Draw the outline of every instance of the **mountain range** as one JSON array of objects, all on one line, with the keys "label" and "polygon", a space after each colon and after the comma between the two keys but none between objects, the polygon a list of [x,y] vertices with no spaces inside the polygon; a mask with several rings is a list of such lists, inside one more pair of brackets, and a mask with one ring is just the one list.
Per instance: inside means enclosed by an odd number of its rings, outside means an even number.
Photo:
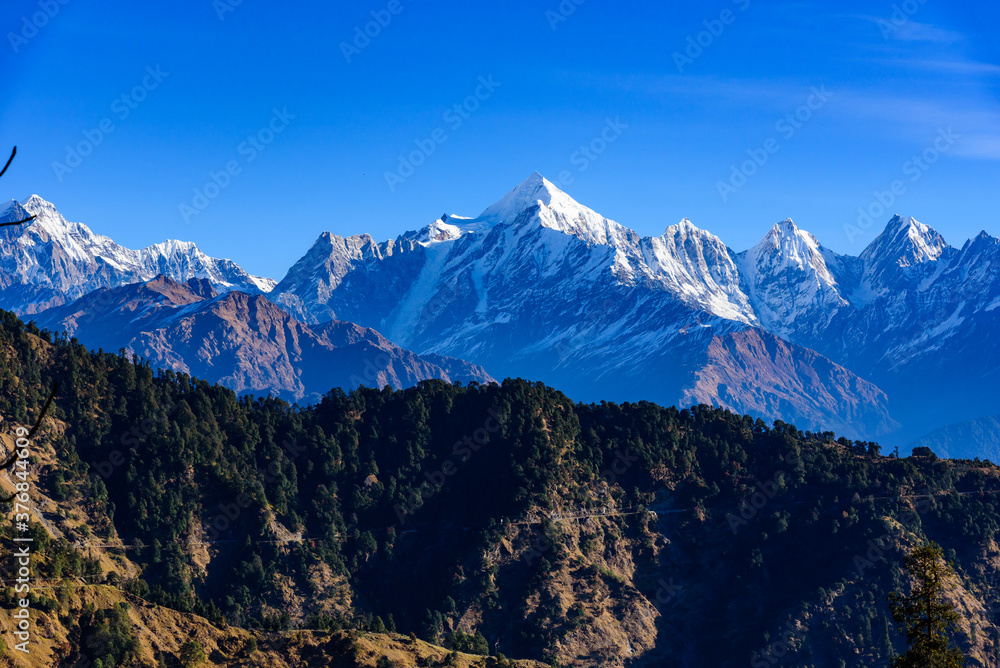
[{"label": "mountain range", "polygon": [[169,241],[138,250],[127,249],[107,237],[93,233],[86,225],[68,222],[52,204],[35,195],[21,203],[12,200],[0,215],[0,224],[37,217],[31,224],[0,227],[0,301],[4,308],[23,314],[37,313],[50,307],[64,304],[100,288],[113,287],[151,280],[161,273],[182,282],[192,278],[205,278],[219,291],[239,290],[255,294],[269,292],[275,285],[274,280],[251,276],[233,261],[210,258],[189,242]]},{"label": "mountain range", "polygon": [[151,364],[222,384],[241,393],[273,394],[292,402],[314,403],[333,387],[352,388],[360,386],[405,388],[427,379],[487,383],[496,381],[479,366],[440,355],[420,356],[394,345],[374,330],[335,320],[307,327],[262,296],[236,291],[218,294],[207,279],[191,279],[182,285],[163,275],[151,281],[115,288],[101,288],[67,305],[48,309],[34,317],[39,326],[66,333],[111,350],[120,350],[147,359]]},{"label": "mountain range", "polygon": [[838,255],[788,219],[775,224],[755,247],[737,253],[716,236],[683,219],[659,237],[643,237],[581,205],[536,173],[474,219],[448,215],[391,242],[377,243],[368,236],[339,237],[325,233],[268,296],[309,323],[336,317],[379,329],[395,342],[417,351],[453,355],[481,364],[495,375],[519,375],[544,380],[582,400],[651,400],[663,403],[709,403],[768,418],[901,444],[939,426],[997,413],[999,355],[990,333],[998,331],[1000,247],[985,231],[959,249],[948,246],[937,232],[913,219],[896,216],[859,256]]},{"label": "mountain range", "polygon": [[[246,369],[274,356],[251,354],[256,347],[288,350],[286,328],[242,327],[256,333],[238,343],[244,357],[208,354],[204,335],[189,325],[185,309],[226,314],[227,328],[207,328],[226,340],[262,307],[314,345],[341,346],[324,332],[325,322],[351,323],[427,362],[424,372],[450,378],[523,377],[546,382],[583,401],[652,401],[663,404],[707,403],[767,419],[901,445],[943,426],[998,414],[1000,350],[993,335],[1000,325],[1000,242],[984,232],[959,248],[950,247],[937,232],[913,219],[896,216],[858,257],[836,254],[790,220],[779,221],[753,248],[737,253],[716,236],[684,219],[657,237],[646,237],[581,205],[536,172],[476,218],[448,215],[383,243],[367,235],[343,237],[325,231],[279,283],[252,276],[230,261],[207,258],[191,244],[171,242],[132,252],[61,218],[53,206],[36,196],[8,208],[6,219],[26,211],[40,216],[32,224],[0,231],[0,258],[5,268],[0,305],[52,327],[71,327],[82,342],[112,349],[120,345],[173,368],[189,368],[238,389],[261,391],[268,385],[292,398],[307,398],[325,390],[290,371],[261,373],[250,383]],[[201,299],[168,307],[170,315],[131,315],[117,306],[107,325],[92,317],[94,291],[151,282],[160,274]],[[162,289],[153,296],[131,295],[127,300],[163,300]],[[213,361],[210,374],[198,366],[206,356]]]}]

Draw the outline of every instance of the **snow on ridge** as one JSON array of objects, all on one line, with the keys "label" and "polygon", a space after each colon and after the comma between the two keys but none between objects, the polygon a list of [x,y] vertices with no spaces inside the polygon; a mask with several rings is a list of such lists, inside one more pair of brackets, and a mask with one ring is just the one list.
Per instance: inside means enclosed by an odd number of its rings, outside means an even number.
[{"label": "snow on ridge", "polygon": [[746,295],[741,289],[738,270],[728,249],[718,237],[693,225],[689,219],[685,218],[678,223],[668,226],[662,236],[642,238],[639,243],[639,257],[651,279],[655,280],[682,302],[702,309],[719,317],[747,324],[756,324],[757,319]]},{"label": "snow on ridge", "polygon": [[194,242],[169,239],[149,246],[141,250],[163,255],[167,257],[181,253],[195,253],[203,255]]},{"label": "snow on ridge", "polygon": [[[36,194],[25,199],[20,205],[36,220],[23,226],[20,234],[8,238],[8,244],[18,248],[15,273],[26,286],[43,287],[67,298],[76,298],[95,289],[151,280],[161,272],[180,282],[193,278],[206,278],[219,289],[269,292],[276,284],[272,279],[251,276],[231,260],[207,257],[193,242],[169,240],[137,250],[124,247],[108,237],[93,232],[87,225],[68,221],[54,205]],[[36,253],[54,253],[46,248],[58,248],[69,262],[49,271],[42,271]],[[111,268],[112,274],[97,270],[101,263]],[[16,309],[28,308],[32,303],[7,305]]]},{"label": "snow on ridge", "polygon": [[[910,217],[911,224],[908,231],[908,238],[914,245],[918,252],[919,256],[927,260],[934,260],[940,257],[946,245],[943,238],[935,231],[923,224],[911,218]],[[932,246],[928,240],[936,238],[942,242]]]},{"label": "snow on ridge", "polygon": [[508,193],[500,200],[483,211],[474,221],[485,226],[508,225],[512,224],[528,211],[537,206],[539,210],[536,217],[531,219],[544,227],[575,236],[589,243],[618,247],[628,243],[628,238],[636,233],[580,204],[536,171],[531,176]]},{"label": "snow on ridge", "polygon": [[[641,238],[634,231],[578,203],[537,171],[474,219],[445,214],[419,230],[379,244],[368,234],[343,237],[325,232],[305,256],[290,269],[281,293],[292,299],[298,294],[293,283],[314,285],[313,293],[327,295],[340,284],[330,276],[347,274],[361,261],[372,266],[390,255],[417,246],[440,246],[445,254],[470,252],[483,246],[467,235],[485,236],[498,227],[504,228],[503,254],[495,260],[499,265],[517,255],[520,262],[538,267],[542,277],[549,278],[568,267],[588,275],[573,275],[574,281],[592,281],[601,273],[610,273],[620,285],[640,285],[667,292],[684,303],[731,321],[773,325],[778,333],[785,332],[807,310],[824,322],[836,309],[885,292],[881,283],[859,282],[863,263],[852,264],[821,246],[815,236],[798,228],[790,218],[775,224],[754,247],[736,255],[718,237],[694,225],[688,217],[666,228],[662,237]],[[206,278],[225,291],[243,285],[270,293],[279,283],[273,279],[251,276],[230,261],[209,258],[191,242],[168,240],[137,251],[123,248],[81,224],[67,222],[50,203],[34,194],[23,205],[39,212],[38,225],[63,244],[68,255],[82,262],[98,256],[120,271],[168,268],[180,280],[190,277]],[[876,245],[888,251],[896,244],[906,244],[916,262],[939,257],[947,246],[935,231],[911,218],[894,217],[866,252]],[[578,239],[593,247],[591,256],[606,264],[592,266],[571,257],[582,252]],[[536,234],[538,227],[563,234]]]},{"label": "snow on ridge", "polygon": [[418,231],[405,233],[402,237],[412,240],[424,246],[439,243],[453,241],[467,234],[475,234],[487,232],[493,227],[488,221],[449,214],[444,215]]},{"label": "snow on ridge", "polygon": [[547,206],[551,204],[554,197],[558,197],[557,193],[564,194],[553,184],[536,171],[531,174],[527,179],[510,191],[501,199],[487,208],[478,216],[476,220],[492,220],[499,223],[510,222],[522,212],[539,203]]},{"label": "snow on ridge", "polygon": [[[807,309],[826,323],[834,310],[852,304],[852,297],[861,294],[853,266],[822,246],[814,235],[798,228],[790,218],[775,224],[756,246],[739,254],[732,253],[720,238],[694,225],[688,217],[668,227],[660,238],[641,238],[634,231],[581,205],[536,171],[474,219],[445,215],[416,232],[407,232],[402,237],[425,247],[451,243],[470,234],[487,234],[499,227],[508,228],[503,236],[505,252],[496,262],[507,262],[513,253],[532,254],[542,263],[543,276],[549,276],[572,250],[556,237],[522,233],[528,229],[547,228],[588,243],[615,249],[603,271],[608,271],[620,285],[644,285],[669,292],[682,302],[729,320],[755,324],[768,319],[784,332],[802,311]],[[924,235],[932,234],[926,226],[911,225]],[[527,244],[523,251],[512,246]],[[847,284],[841,286],[838,277],[843,277]],[[886,229],[900,222],[895,218]],[[521,230],[511,235],[512,227]],[[592,280],[581,275],[577,280]]]},{"label": "snow on ridge", "polygon": [[825,326],[838,309],[849,305],[834,274],[827,263],[827,252],[812,234],[797,227],[791,219],[785,219],[772,227],[758,244],[738,255],[740,273],[747,287],[754,308],[763,325],[773,332],[785,337],[801,327],[801,322],[808,321],[813,328]]},{"label": "snow on ridge", "polygon": [[935,230],[911,217],[904,217],[896,215],[890,221],[883,232],[870,243],[862,252],[860,257],[869,265],[889,262],[903,266],[938,260],[949,247],[942,236]]},{"label": "snow on ridge", "polygon": [[748,267],[754,276],[767,266],[773,273],[790,269],[813,271],[819,279],[828,284],[835,285],[837,281],[827,266],[822,247],[814,235],[797,227],[791,219],[786,219],[773,226],[759,243],[745,252]]},{"label": "snow on ridge", "polygon": [[267,294],[272,292],[277,285],[277,281],[274,279],[252,275],[249,275],[249,280],[263,293]]}]

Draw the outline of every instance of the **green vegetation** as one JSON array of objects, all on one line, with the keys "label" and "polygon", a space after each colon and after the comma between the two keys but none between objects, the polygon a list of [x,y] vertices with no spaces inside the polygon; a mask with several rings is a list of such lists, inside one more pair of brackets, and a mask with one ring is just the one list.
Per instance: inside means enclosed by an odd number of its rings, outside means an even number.
[{"label": "green vegetation", "polygon": [[446,646],[453,648],[456,651],[471,654],[486,655],[490,654],[487,639],[481,633],[467,634],[459,630],[450,634],[446,640]]},{"label": "green vegetation", "polygon": [[[904,583],[900,565],[911,544],[932,539],[943,545],[963,582],[990,606],[996,603],[984,555],[1000,527],[1000,480],[997,469],[985,462],[883,457],[877,445],[755,420],[702,405],[684,411],[645,403],[580,405],[542,384],[512,379],[497,387],[426,382],[411,390],[333,390],[312,408],[297,408],[275,399],[243,397],[179,373],[156,371],[119,353],[89,352],[75,341],[38,330],[0,312],[0,415],[30,424],[55,380],[62,388],[48,416],[65,426],[65,434],[43,426],[38,439],[54,439],[61,465],[48,473],[48,487],[88,512],[92,532],[124,541],[143,575],[120,586],[152,602],[238,626],[276,631],[290,628],[392,630],[478,654],[500,644],[508,655],[554,660],[592,634],[585,651],[595,662],[619,656],[619,648],[602,645],[608,620],[627,619],[630,633],[655,624],[648,638],[664,656],[689,656],[694,665],[744,665],[783,655],[788,665],[886,664],[894,653],[886,596]],[[81,528],[60,542],[39,535],[40,577],[96,574],[100,569],[70,546],[85,535]],[[192,539],[213,541],[207,568],[191,550]],[[276,542],[276,524],[304,539]],[[349,589],[349,596],[334,595],[331,583]],[[326,584],[311,578],[312,573],[328,573]],[[993,626],[979,632],[1000,641]]]},{"label": "green vegetation", "polygon": [[203,646],[197,641],[192,640],[186,642],[181,646],[179,656],[181,663],[184,668],[193,668],[205,662],[207,659]]},{"label": "green vegetation", "polygon": [[950,564],[944,561],[943,552],[938,545],[931,543],[916,548],[905,560],[906,571],[916,581],[908,596],[892,591],[889,598],[894,621],[901,626],[910,647],[906,653],[893,659],[892,668],[961,668],[965,663],[966,657],[960,649],[952,644],[951,637],[960,617],[954,605],[942,598],[948,583],[957,579]]},{"label": "green vegetation", "polygon": [[127,603],[118,603],[114,607],[103,610],[96,610],[91,606],[86,607],[79,621],[81,646],[86,647],[94,666],[107,668],[124,665],[137,655],[138,645],[132,634],[133,630],[129,619]]}]

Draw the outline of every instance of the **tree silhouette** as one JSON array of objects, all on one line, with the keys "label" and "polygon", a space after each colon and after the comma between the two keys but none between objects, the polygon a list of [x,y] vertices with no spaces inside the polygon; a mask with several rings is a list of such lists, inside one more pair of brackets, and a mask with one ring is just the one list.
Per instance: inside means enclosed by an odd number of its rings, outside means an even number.
[{"label": "tree silhouette", "polygon": [[[53,399],[58,388],[58,384],[56,384],[37,421],[32,430],[27,434],[27,438],[31,438],[38,429],[45,414],[51,405]],[[9,459],[0,464],[0,470],[6,469],[12,467],[18,459],[18,452],[16,448]],[[4,175],[16,155],[17,150],[15,146],[10,157],[0,172],[0,178]],[[35,215],[20,221],[3,223],[0,227],[7,226],[16,226],[33,220],[37,217]],[[17,495],[16,493],[6,497],[0,498],[0,503],[10,503]]]},{"label": "tree silhouette", "polygon": [[[0,224],[0,227],[9,226],[15,226],[32,221],[37,217],[35,216],[30,216],[30,217],[20,221],[8,222]],[[0,177],[2,177],[6,172],[14,158],[17,150],[15,146],[10,157],[3,168],[0,172]]]},{"label": "tree silhouette", "polygon": [[932,542],[915,548],[905,559],[905,567],[911,577],[915,581],[908,596],[895,591],[889,594],[890,607],[894,621],[904,632],[909,648],[907,652],[894,658],[891,664],[893,668],[961,668],[965,662],[965,657],[961,650],[951,643],[951,634],[959,619],[959,615],[954,605],[943,598],[944,588],[948,582],[957,578],[951,563],[945,562],[942,550],[936,543]]}]

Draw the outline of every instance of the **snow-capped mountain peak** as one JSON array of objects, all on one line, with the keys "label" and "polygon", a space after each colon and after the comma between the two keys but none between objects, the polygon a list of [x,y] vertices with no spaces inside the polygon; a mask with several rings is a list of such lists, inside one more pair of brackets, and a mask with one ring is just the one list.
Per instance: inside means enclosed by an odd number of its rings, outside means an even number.
[{"label": "snow-capped mountain peak", "polygon": [[450,214],[445,214],[440,218],[434,221],[427,226],[417,231],[411,231],[404,234],[403,239],[414,241],[425,246],[437,243],[455,240],[466,234],[488,232],[492,227],[493,222],[489,219],[476,219]]},{"label": "snow-capped mountain peak", "polygon": [[938,259],[948,246],[943,237],[935,230],[911,217],[895,215],[889,222],[884,231],[862,252],[861,256],[868,264],[890,262],[903,266],[909,266]]},{"label": "snow-capped mountain peak", "polygon": [[53,204],[37,195],[33,195],[22,201],[22,207],[32,215],[38,217],[30,225],[42,227],[50,235],[62,239],[71,237],[75,234],[89,237],[96,236],[87,227],[71,223],[62,216]]},{"label": "snow-capped mountain peak", "polygon": [[186,253],[196,252],[200,252],[197,247],[193,242],[189,242],[178,240],[169,240],[147,247],[151,250],[157,251],[168,257]]},{"label": "snow-capped mountain peak", "polygon": [[29,197],[22,202],[23,208],[30,214],[36,216],[35,220],[21,227],[23,234],[37,237],[44,243],[57,243],[61,248],[74,262],[83,263],[94,257],[102,257],[114,266],[121,266],[120,247],[111,238],[93,233],[86,225],[70,222],[58,211],[54,205],[36,194]]},{"label": "snow-capped mountain peak", "polygon": [[669,226],[661,237],[641,239],[640,246],[642,257],[651,277],[682,302],[729,320],[752,324],[757,322],[748,299],[740,287],[739,272],[727,247],[717,236],[697,227],[685,217],[679,223]]},{"label": "snow-capped mountain peak", "polygon": [[433,222],[426,228],[427,234],[426,243],[452,240],[461,236],[462,232],[460,227],[448,222],[448,218],[446,215],[441,218]]},{"label": "snow-capped mountain peak", "polygon": [[812,235],[799,229],[791,218],[786,218],[772,226],[766,236],[784,237],[795,236],[802,236],[803,238],[807,235],[811,237]]},{"label": "snow-capped mountain peak", "polygon": [[477,218],[476,222],[492,225],[537,225],[575,236],[591,244],[607,245],[619,248],[625,245],[634,245],[638,240],[637,235],[615,222],[580,204],[539,173],[535,171],[531,176],[505,195],[501,200],[489,207]]},{"label": "snow-capped mountain peak", "polygon": [[19,201],[15,200],[10,200],[4,207],[2,212],[0,212],[0,222],[4,223],[21,221],[31,216]]},{"label": "snow-capped mountain peak", "polygon": [[793,221],[789,218],[775,224],[764,237],[748,254],[757,257],[761,257],[766,254],[782,256],[783,260],[800,267],[811,265],[825,269],[825,263],[819,242],[812,234],[797,227]]},{"label": "snow-capped mountain peak", "polygon": [[63,218],[54,205],[37,194],[33,194],[21,202],[22,206],[29,210],[37,212],[36,215],[40,215],[43,211],[54,217]]},{"label": "snow-capped mountain peak", "polygon": [[[971,302],[977,294],[1000,295],[1000,240],[983,231],[974,238],[967,241],[959,251],[943,273],[948,278],[953,276],[964,294],[969,296]],[[1000,297],[996,297],[990,303],[983,305],[986,309],[993,310],[1000,306]]]},{"label": "snow-capped mountain peak", "polygon": [[503,198],[486,209],[477,218],[481,220],[490,220],[500,223],[506,223],[513,222],[520,214],[536,205],[551,206],[553,201],[560,202],[568,201],[576,204],[571,198],[536,171],[520,184],[506,194]]},{"label": "snow-capped mountain peak", "polygon": [[70,301],[99,288],[115,287],[150,280],[161,273],[181,282],[193,278],[207,279],[220,291],[240,290],[252,293],[269,292],[276,284],[273,280],[250,275],[232,261],[208,257],[191,242],[168,241],[139,250],[124,248],[108,237],[96,234],[86,225],[68,221],[52,204],[36,194],[19,203],[12,203],[6,207],[4,218],[24,219],[27,214],[37,216],[34,221],[15,227],[4,227],[0,239],[0,304],[19,313],[31,313]]},{"label": "snow-capped mountain peak", "polygon": [[791,219],[786,219],[774,225],[757,245],[740,255],[741,274],[761,322],[780,335],[786,336],[794,329],[796,320],[805,313],[819,326],[825,325],[839,307],[846,306],[848,302],[841,294],[837,280],[827,263],[827,257],[833,254],[825,251],[812,234],[797,227]]},{"label": "snow-capped mountain peak", "polygon": [[669,226],[665,229],[663,237],[680,235],[685,236],[694,234],[695,235],[707,232],[692,223],[688,217],[682,218],[679,222]]},{"label": "snow-capped mountain peak", "polygon": [[59,222],[66,224],[65,220],[59,213],[54,205],[36,194],[33,194],[19,203],[24,209],[41,218],[46,218],[53,222]]},{"label": "snow-capped mountain peak", "polygon": [[958,251],[948,245],[938,232],[912,218],[895,215],[884,229],[861,253],[862,275],[858,290],[852,300],[858,306],[865,306],[874,299],[900,290],[919,285],[921,290],[925,289],[948,268],[949,261]]}]

